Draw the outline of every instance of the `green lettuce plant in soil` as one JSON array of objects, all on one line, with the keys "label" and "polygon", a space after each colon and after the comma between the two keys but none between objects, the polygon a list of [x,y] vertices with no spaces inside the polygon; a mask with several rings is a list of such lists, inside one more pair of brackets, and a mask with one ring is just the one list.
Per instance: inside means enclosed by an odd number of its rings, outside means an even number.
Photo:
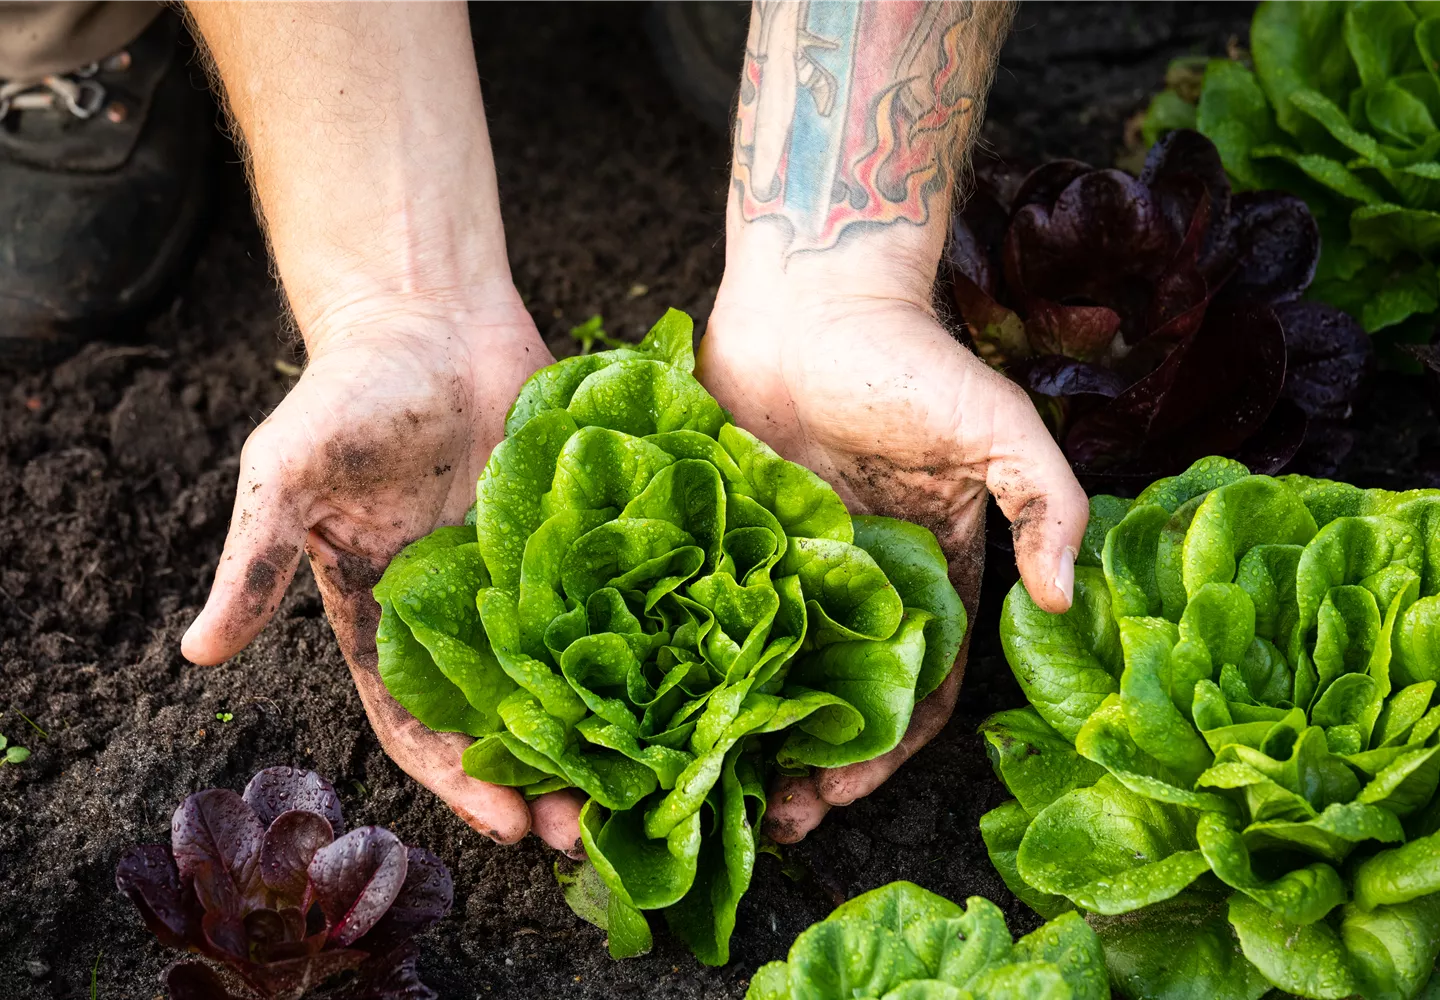
[{"label": "green lettuce plant in soil", "polygon": [[587,864],[563,878],[571,908],[608,931],[611,955],[623,957],[648,951],[652,935],[644,911],[662,910],[669,926],[706,964],[726,963],[738,902],[751,880],[768,776],[869,760],[897,746],[917,701],[935,689],[953,668],[966,619],[934,535],[912,524],[880,517],[852,517],[831,487],[739,427],[693,377],[692,322],[671,309],[638,346],[565,359],[537,373],[524,385],[507,418],[505,434],[478,481],[476,504],[466,526],[441,528],[400,552],[374,590],[382,611],[378,637],[380,675],[398,701],[430,728],[477,737],[462,759],[468,774],[533,796],[573,787],[588,797],[580,817]]},{"label": "green lettuce plant in soil", "polygon": [[1191,88],[1172,86],[1153,98],[1143,128],[1149,141],[1174,128],[1196,128],[1215,141],[1230,176],[1241,189],[1278,188],[1305,198],[1323,233],[1323,253],[1310,296],[1352,312],[1370,333],[1390,329],[1398,340],[1428,341],[1433,333],[1440,288],[1436,267],[1440,234],[1440,8],[1425,2],[1340,2],[1286,3],[1267,0],[1255,12],[1250,39],[1253,69],[1238,61],[1217,58],[1207,64],[1195,104],[1186,100]]},{"label": "green lettuce plant in soil", "polygon": [[981,726],[993,764],[1014,798],[982,817],[981,830],[996,868],[1019,897],[1047,917],[1078,907],[1099,931],[1116,988],[1128,997],[1207,997],[1254,1000],[1274,987],[1305,998],[1411,998],[1426,985],[1440,950],[1440,708],[1440,490],[1387,492],[1305,477],[1252,475],[1237,462],[1209,457],[1177,476],[1157,481],[1132,500],[1096,495],[1076,573],[1074,605],[1063,616],[1044,613],[1016,586],[1004,602],[1000,632],[1005,655],[1030,704],[994,715]]},{"label": "green lettuce plant in soil", "polygon": [[1047,1000],[1109,1000],[1110,990],[1101,945],[1094,931],[1075,912],[1065,913],[1015,942],[998,907],[982,897],[971,897],[964,907],[909,882],[895,882],[851,899],[798,936],[784,961],[763,965],[752,978],[745,1000],[854,1000],[1007,1000],[1021,996]]},{"label": "green lettuce plant in soil", "polygon": [[1079,475],[1123,481],[1134,490],[1212,453],[1236,457],[1262,473],[1288,470],[1332,475],[1354,440],[1347,422],[1370,361],[1371,341],[1351,316],[1325,303],[1301,301],[1322,254],[1319,230],[1303,200],[1280,191],[1233,192],[1215,144],[1194,130],[1175,130],[1154,144],[1138,177],[1072,160],[1052,160],[1018,179],[990,173],[953,217],[948,262],[954,303],[977,354],[1027,390]]}]

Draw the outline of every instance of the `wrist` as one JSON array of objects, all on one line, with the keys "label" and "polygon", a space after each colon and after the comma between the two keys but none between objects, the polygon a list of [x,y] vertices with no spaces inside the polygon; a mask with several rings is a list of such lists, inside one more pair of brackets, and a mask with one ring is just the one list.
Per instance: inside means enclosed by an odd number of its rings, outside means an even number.
[{"label": "wrist", "polygon": [[740,297],[749,304],[766,303],[779,307],[822,308],[827,305],[869,300],[904,301],[929,310],[944,238],[944,227],[893,225],[874,232],[848,232],[834,245],[822,250],[794,250],[792,234],[783,220],[771,217],[748,221],[742,218],[733,195],[727,225],[726,266],[716,303]]},{"label": "wrist", "polygon": [[302,331],[310,360],[356,350],[407,351],[446,356],[458,371],[472,371],[494,357],[540,358],[535,367],[549,359],[533,322],[507,275],[505,281],[470,289],[456,295],[368,290],[365,294],[332,297],[323,308],[313,311]]}]

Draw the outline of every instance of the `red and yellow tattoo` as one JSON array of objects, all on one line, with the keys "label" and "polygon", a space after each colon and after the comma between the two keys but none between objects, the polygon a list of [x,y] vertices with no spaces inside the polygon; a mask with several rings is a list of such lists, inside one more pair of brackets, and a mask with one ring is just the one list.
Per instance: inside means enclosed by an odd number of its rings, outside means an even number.
[{"label": "red and yellow tattoo", "polygon": [[[898,0],[894,2],[792,2],[763,0],[753,12],[736,125],[734,177],[745,221],[776,217],[789,224],[791,252],[828,250],[852,226],[883,226],[902,220],[923,226],[937,197],[947,207],[956,151],[988,84],[996,33],[1004,31],[1010,5]],[[994,14],[977,16],[977,8],[994,7]]]}]

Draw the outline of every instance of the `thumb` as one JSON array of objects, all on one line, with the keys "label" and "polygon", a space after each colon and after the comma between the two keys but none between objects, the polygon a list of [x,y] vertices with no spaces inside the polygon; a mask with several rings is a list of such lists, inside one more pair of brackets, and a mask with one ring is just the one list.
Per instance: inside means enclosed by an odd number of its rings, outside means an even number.
[{"label": "thumb", "polygon": [[[207,602],[182,639],[181,651],[188,660],[199,665],[217,665],[240,651],[260,632],[274,614],[296,570],[306,534],[304,518],[309,503],[289,487],[276,449],[267,446],[268,437],[262,425],[248,440],[242,456],[242,469],[229,530]],[[246,459],[247,454],[263,456],[260,462]]]},{"label": "thumb", "polygon": [[1025,393],[1007,381],[999,393],[993,443],[985,483],[1011,524],[1017,568],[1033,601],[1044,610],[1058,613],[1069,609],[1073,596],[1075,558],[1079,551],[1089,515],[1088,500],[1061,451]]},{"label": "thumb", "polygon": [[384,751],[404,772],[444,801],[470,827],[504,845],[522,839],[530,829],[531,813],[519,791],[471,778],[463,769],[462,754],[474,739],[463,734],[435,732],[422,724],[390,695],[379,673],[375,636],[381,610],[371,592],[382,571],[363,557],[336,548],[319,530],[310,533],[307,547],[322,600],[367,715]]}]

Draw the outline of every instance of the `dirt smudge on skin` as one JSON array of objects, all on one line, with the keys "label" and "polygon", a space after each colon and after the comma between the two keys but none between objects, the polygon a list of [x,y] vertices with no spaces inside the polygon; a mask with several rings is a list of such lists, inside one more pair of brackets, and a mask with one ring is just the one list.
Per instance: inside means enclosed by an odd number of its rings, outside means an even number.
[{"label": "dirt smudge on skin", "polygon": [[403,464],[387,455],[389,444],[355,439],[336,439],[327,443],[325,447],[327,461],[323,465],[324,488],[327,492],[348,495],[360,494],[387,483],[391,466],[399,466]]},{"label": "dirt smudge on skin", "polygon": [[251,559],[246,568],[243,589],[247,597],[263,602],[271,597],[278,584],[287,577],[299,555],[299,547],[290,543],[277,542],[270,545],[259,555]]},{"label": "dirt smudge on skin", "polygon": [[307,549],[325,607],[341,649],[347,659],[358,667],[373,669],[379,666],[375,640],[380,618],[380,608],[371,591],[383,574],[383,568],[378,568],[367,558],[334,546],[313,536]]},{"label": "dirt smudge on skin", "polygon": [[936,537],[949,562],[951,579],[971,615],[975,612],[984,565],[985,510],[986,496],[982,474],[969,465],[938,454],[921,455],[916,461],[902,462],[889,455],[874,454],[854,459],[851,468],[840,472],[851,492],[867,512],[904,519],[928,528]]}]

